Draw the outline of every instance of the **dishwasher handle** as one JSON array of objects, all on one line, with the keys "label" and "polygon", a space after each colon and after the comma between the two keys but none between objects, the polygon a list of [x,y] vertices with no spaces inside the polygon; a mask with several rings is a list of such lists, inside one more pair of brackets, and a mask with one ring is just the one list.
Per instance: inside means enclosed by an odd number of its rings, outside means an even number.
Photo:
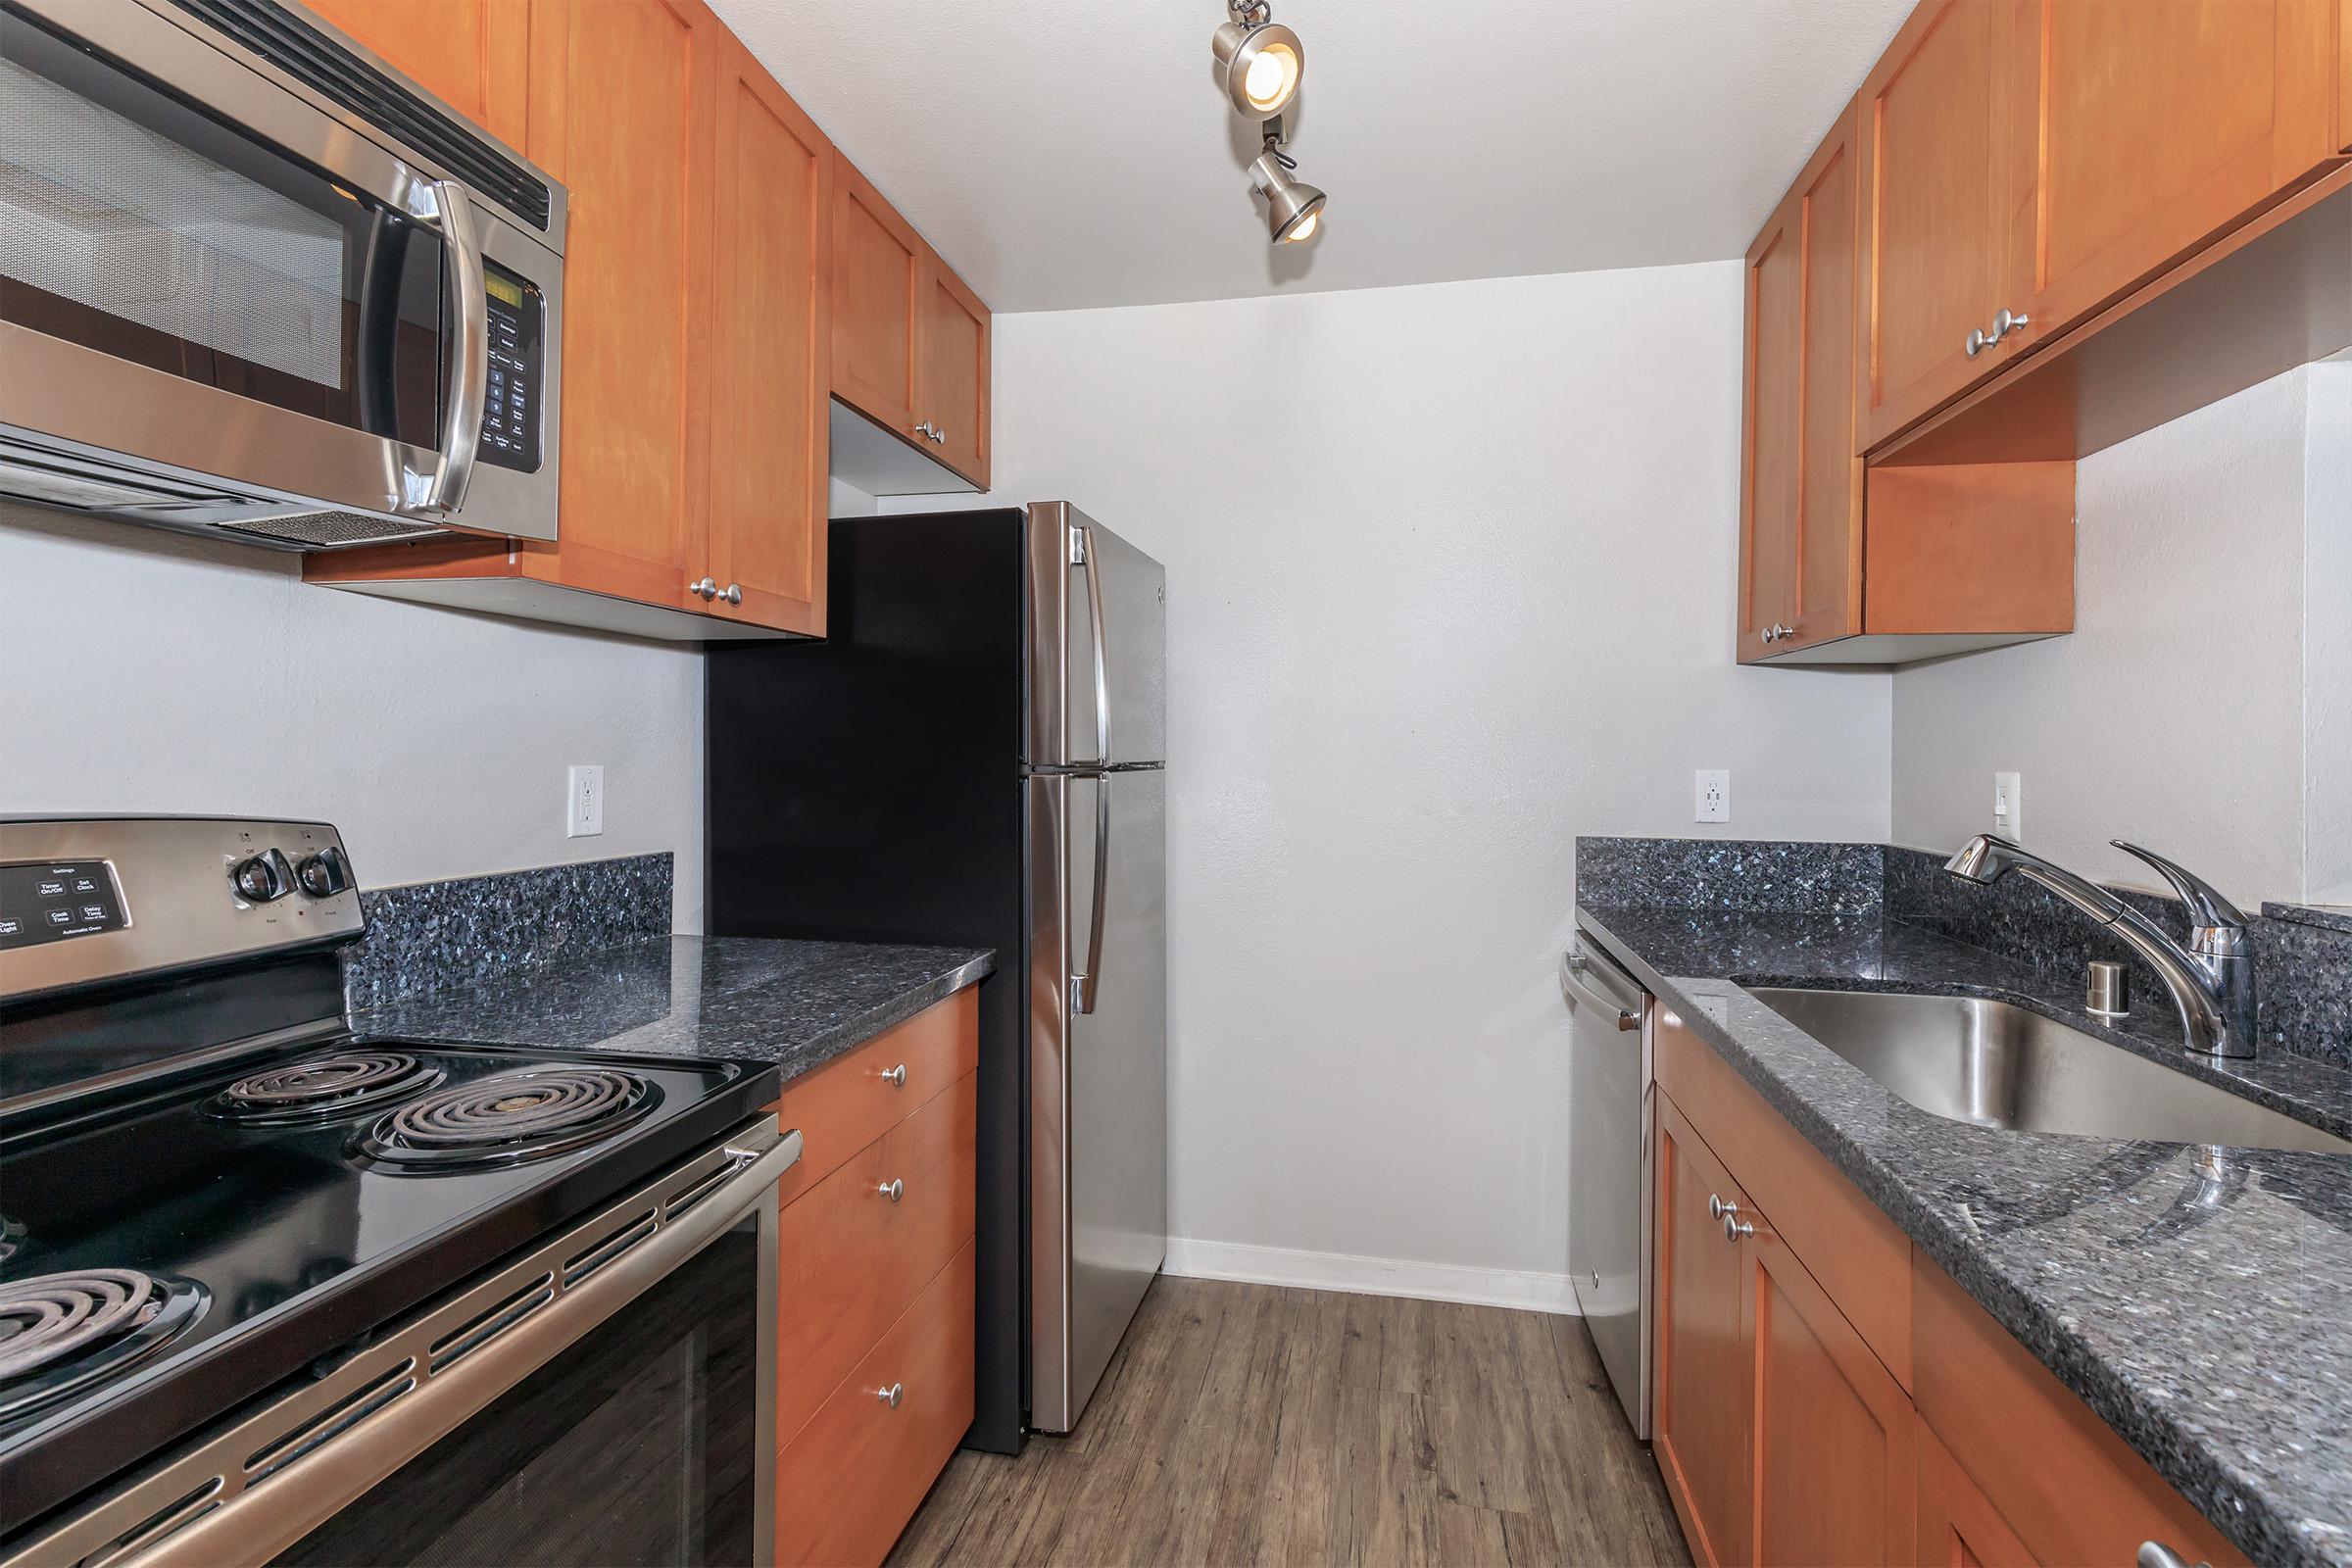
[{"label": "dishwasher handle", "polygon": [[[1560,968],[1560,981],[1563,993],[1574,1003],[1579,1002],[1605,1016],[1614,1013],[1617,1030],[1627,1032],[1638,1030],[1642,1022],[1642,993],[1636,987],[1637,997],[1629,998],[1611,994],[1610,970],[1601,969],[1584,951],[1581,943],[1563,954]],[[1600,986],[1593,983],[1595,978],[1600,979]]]}]

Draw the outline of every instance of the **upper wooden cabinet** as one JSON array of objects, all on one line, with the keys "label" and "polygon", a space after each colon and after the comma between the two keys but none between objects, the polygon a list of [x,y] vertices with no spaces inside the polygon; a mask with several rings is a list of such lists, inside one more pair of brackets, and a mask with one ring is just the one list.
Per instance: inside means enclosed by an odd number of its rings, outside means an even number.
[{"label": "upper wooden cabinet", "polygon": [[526,145],[529,8],[513,0],[304,0],[310,10],[372,51],[453,108],[515,149]]},{"label": "upper wooden cabinet", "polygon": [[821,634],[824,618],[829,359],[828,232],[836,159],[821,132],[731,36],[721,48],[717,74],[713,177],[715,233],[709,373],[710,442],[707,524],[710,580],[734,590],[709,602],[719,613],[763,626]]},{"label": "upper wooden cabinet", "polygon": [[[989,485],[991,313],[862,175],[843,160],[837,179],[832,218],[833,394],[899,440],[983,490]],[[912,489],[947,488],[914,480]]]},{"label": "upper wooden cabinet", "polygon": [[1863,449],[1871,450],[2326,171],[2351,141],[2345,0],[1925,0],[1904,25],[1862,88],[1862,168],[1869,214],[1861,245],[1865,350],[1858,380]]},{"label": "upper wooden cabinet", "polygon": [[1860,258],[1862,324],[1867,347],[1857,368],[1864,450],[1986,375],[2018,346],[2015,331],[1986,347],[2011,268],[2012,225],[2032,204],[2032,165],[2019,166],[2009,111],[2033,67],[2012,54],[2024,26],[2025,0],[1928,0],[1914,12],[1866,80],[1860,95],[1859,168],[1867,200]]},{"label": "upper wooden cabinet", "polygon": [[1857,629],[1862,574],[1862,468],[1854,433],[1855,272],[1860,198],[1855,113],[1848,109],[1748,250],[1740,658],[1743,661],[1852,634]]},{"label": "upper wooden cabinet", "polygon": [[2336,123],[2338,0],[2168,0],[2162,4],[2125,4],[2112,0],[2040,0],[2022,15],[2031,31],[2014,46],[2040,65],[2031,97],[2009,109],[2014,133],[2039,149],[2040,185],[2028,209],[2027,241],[2012,247],[2013,273],[2002,303],[2032,318],[2035,335],[2060,332],[2323,170],[2344,145]]}]

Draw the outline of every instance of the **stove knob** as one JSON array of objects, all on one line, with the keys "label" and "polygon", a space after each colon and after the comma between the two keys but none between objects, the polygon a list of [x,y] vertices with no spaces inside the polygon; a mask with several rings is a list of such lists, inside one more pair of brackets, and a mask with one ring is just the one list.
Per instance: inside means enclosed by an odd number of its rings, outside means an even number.
[{"label": "stove knob", "polygon": [[236,864],[230,872],[232,884],[239,896],[254,904],[265,904],[284,897],[294,886],[292,869],[283,854],[271,847]]},{"label": "stove knob", "polygon": [[347,891],[353,886],[348,860],[340,849],[331,846],[302,859],[295,867],[295,876],[303,892],[312,899],[325,899]]}]

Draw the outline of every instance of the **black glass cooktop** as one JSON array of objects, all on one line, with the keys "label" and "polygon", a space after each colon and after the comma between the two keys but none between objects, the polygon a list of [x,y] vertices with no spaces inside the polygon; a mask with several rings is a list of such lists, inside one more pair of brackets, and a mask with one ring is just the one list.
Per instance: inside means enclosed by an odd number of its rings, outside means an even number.
[{"label": "black glass cooktop", "polygon": [[501,1256],[731,1131],[772,1097],[771,1073],[729,1063],[342,1038],[235,1062],[69,1122],[0,1135],[0,1535],[483,1268]]}]

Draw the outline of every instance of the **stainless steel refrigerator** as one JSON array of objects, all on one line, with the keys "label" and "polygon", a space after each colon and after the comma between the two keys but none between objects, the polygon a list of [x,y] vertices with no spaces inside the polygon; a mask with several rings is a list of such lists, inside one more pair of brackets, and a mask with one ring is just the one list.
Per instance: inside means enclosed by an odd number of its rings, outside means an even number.
[{"label": "stainless steel refrigerator", "polygon": [[977,1414],[970,1445],[1014,1452],[1025,1430],[1066,1432],[1077,1422],[1164,1255],[1166,1227],[1165,895],[1165,577],[1160,564],[1064,502],[1010,509],[834,519],[829,528],[828,637],[821,643],[722,645],[708,663],[709,896],[711,933],[989,946],[999,968],[981,987]]}]

